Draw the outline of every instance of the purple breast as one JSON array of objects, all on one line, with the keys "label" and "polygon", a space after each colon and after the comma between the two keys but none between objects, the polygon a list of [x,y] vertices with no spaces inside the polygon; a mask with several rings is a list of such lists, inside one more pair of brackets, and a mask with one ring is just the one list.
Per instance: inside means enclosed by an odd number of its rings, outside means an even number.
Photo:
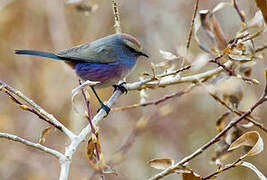
[{"label": "purple breast", "polygon": [[121,64],[117,63],[110,63],[106,64],[96,63],[77,63],[75,66],[75,68],[77,75],[83,79],[83,80],[98,81],[103,85],[101,86],[107,86],[112,84],[122,78],[123,70],[123,68]]}]

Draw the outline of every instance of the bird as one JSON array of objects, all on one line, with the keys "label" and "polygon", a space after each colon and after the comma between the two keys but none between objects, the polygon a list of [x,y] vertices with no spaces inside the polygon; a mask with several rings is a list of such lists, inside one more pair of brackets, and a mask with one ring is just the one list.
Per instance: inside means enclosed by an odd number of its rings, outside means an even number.
[{"label": "bird", "polygon": [[96,92],[95,88],[100,88],[107,87],[113,85],[116,91],[118,89],[122,91],[122,93],[127,92],[126,88],[122,85],[126,82],[117,85],[116,83],[126,77],[135,66],[137,60],[139,56],[149,57],[146,53],[142,51],[142,47],[140,43],[136,38],[131,35],[124,33],[119,34],[112,34],[91,42],[83,44],[67,49],[54,53],[45,52],[41,51],[29,50],[15,50],[15,54],[22,55],[27,55],[38,56],[55,60],[63,61],[75,70],[76,74],[83,80],[98,81],[99,83],[91,88],[101,106],[98,111],[102,109],[106,111],[107,115],[110,111],[110,108],[104,104]]}]

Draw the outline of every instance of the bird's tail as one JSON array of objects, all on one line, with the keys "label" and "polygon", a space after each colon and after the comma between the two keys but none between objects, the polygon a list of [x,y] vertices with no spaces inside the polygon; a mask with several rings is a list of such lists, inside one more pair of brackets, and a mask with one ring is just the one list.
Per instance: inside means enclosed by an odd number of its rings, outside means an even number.
[{"label": "bird's tail", "polygon": [[15,54],[28,55],[38,56],[43,57],[55,59],[59,60],[63,60],[63,59],[56,55],[52,53],[43,52],[39,51],[27,50],[15,50]]}]

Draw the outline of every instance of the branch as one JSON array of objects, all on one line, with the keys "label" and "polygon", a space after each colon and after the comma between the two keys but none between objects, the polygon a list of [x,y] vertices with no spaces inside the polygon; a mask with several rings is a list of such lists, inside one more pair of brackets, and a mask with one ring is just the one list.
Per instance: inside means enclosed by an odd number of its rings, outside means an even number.
[{"label": "branch", "polygon": [[[133,83],[127,84],[124,86],[128,89],[126,90],[139,90],[148,88],[165,87],[171,85],[185,83],[189,83],[189,82],[193,83],[197,83],[198,81],[202,79],[206,79],[218,74],[224,70],[222,67],[220,67],[201,73],[192,75],[181,77],[174,77],[170,76],[180,72],[179,70],[166,74],[168,73],[164,73],[156,76],[163,79],[155,80],[155,78],[149,78]],[[232,63],[231,61],[227,61],[224,65],[225,67],[229,67],[233,64]],[[213,59],[221,58],[223,56],[221,55]],[[189,69],[189,65],[187,68]],[[161,77],[166,77],[164,78]]]},{"label": "branch", "polygon": [[[226,108],[232,112],[239,116],[242,116],[242,113],[239,111],[235,110],[228,105],[224,101],[214,94],[213,94],[209,92],[210,96],[214,98],[214,100],[218,102]],[[256,126],[263,130],[265,132],[267,132],[267,129],[263,126],[264,125],[260,123],[255,120],[251,117],[251,118],[249,117],[247,117],[244,119],[252,123]]]},{"label": "branch", "polygon": [[51,122],[52,122],[54,126],[60,128],[71,140],[75,138],[76,135],[73,133],[62,124],[51,114],[50,114],[47,112],[42,108],[38,105],[32,100],[25,96],[24,94],[17,90],[13,88],[4,82],[0,80],[1,89],[5,88],[6,89],[15,96],[19,98],[30,105],[31,105],[34,110],[38,114],[46,119],[47,119]]},{"label": "branch", "polygon": [[[90,133],[91,133],[91,127],[89,123],[85,128],[83,128],[79,135],[73,139],[72,140],[69,146],[66,148],[65,155],[67,158],[63,161],[61,163],[60,180],[67,180],[68,178],[69,169],[71,160],[74,153],[76,152],[77,148],[81,142],[85,140],[86,136]],[[93,124],[96,125],[105,118],[106,114],[106,113],[102,108],[94,117],[92,120]],[[109,107],[118,99],[121,94],[122,94],[120,90],[116,90],[110,98],[105,104],[106,105]]]},{"label": "branch", "polygon": [[226,166],[222,169],[221,170],[217,170],[217,171],[211,174],[206,177],[205,176],[202,180],[212,179],[213,177],[217,177],[215,176],[225,171],[238,166],[240,163],[241,161],[242,163],[242,159],[239,159],[237,160],[231,164],[230,164]]},{"label": "branch", "polygon": [[114,25],[116,33],[119,34],[121,33],[120,20],[119,12],[118,7],[117,0],[112,0],[112,5],[114,16],[114,20],[115,24]]},{"label": "branch", "polygon": [[190,29],[187,41],[186,48],[188,49],[190,46],[191,39],[194,25],[195,18],[197,13],[198,8],[199,0],[196,0],[195,6],[194,9],[192,18],[191,23]]},{"label": "branch", "polygon": [[237,12],[242,22],[245,23],[245,18],[241,12],[237,4],[236,0],[233,0],[233,5]]},{"label": "branch", "polygon": [[[194,152],[190,155],[181,160],[181,161],[157,174],[149,179],[152,180],[157,180],[170,174],[174,172],[174,170],[178,169],[182,166],[187,162],[188,162],[202,153],[208,148],[215,143],[220,140],[220,138],[234,126],[240,122],[252,113],[255,109],[257,107],[267,100],[267,82],[266,84],[265,90],[264,92],[260,99],[245,113],[236,120],[235,121],[231,121],[224,129],[208,142]],[[265,76],[267,77],[267,69],[265,72]]]},{"label": "branch", "polygon": [[0,138],[3,138],[14,141],[19,142],[27,146],[29,146],[40,150],[50,154],[61,160],[65,158],[63,154],[57,151],[44,146],[38,143],[34,143],[30,141],[24,139],[15,135],[10,134],[6,133],[1,133],[0,131]]},{"label": "branch", "polygon": [[166,101],[170,99],[175,97],[179,97],[190,92],[192,89],[196,87],[196,84],[193,84],[189,86],[184,90],[180,91],[167,95],[166,95],[161,98],[155,100],[149,101],[147,101],[143,103],[135,104],[121,107],[113,108],[112,107],[112,111],[122,111],[131,109],[139,107],[143,107],[151,105],[157,105]]},{"label": "branch", "polygon": [[62,131],[62,128],[59,126],[58,126],[52,122],[45,118],[38,112],[34,109],[30,107],[29,107],[24,104],[19,100],[5,88],[1,87],[0,90],[1,91],[2,91],[7,94],[10,98],[12,100],[20,106],[20,108],[26,111],[28,111],[36,115],[41,119],[53,126],[61,131]]}]

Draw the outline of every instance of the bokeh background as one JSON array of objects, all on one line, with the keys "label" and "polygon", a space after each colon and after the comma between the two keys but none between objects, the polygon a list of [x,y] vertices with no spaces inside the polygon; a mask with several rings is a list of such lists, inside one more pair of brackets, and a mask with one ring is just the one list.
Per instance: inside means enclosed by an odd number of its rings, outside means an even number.
[{"label": "bokeh background", "polygon": [[[107,0],[90,0],[88,4],[94,8],[91,12],[85,12],[77,9],[75,4],[67,4],[61,0],[0,0],[0,79],[21,91],[57,118],[70,129],[77,133],[87,124],[87,120],[72,110],[71,92],[78,84],[78,80],[73,70],[63,63],[35,57],[14,55],[14,49],[29,49],[49,51],[57,51],[83,43],[92,41],[101,37],[114,33],[114,22],[111,1]],[[128,180],[145,179],[158,172],[145,163],[153,158],[169,157],[179,161],[216,135],[216,120],[226,110],[217,103],[202,88],[196,88],[192,92],[181,97],[175,98],[157,106],[149,106],[126,111],[113,112],[103,121],[99,124],[101,143],[105,159],[109,161],[115,151],[121,147],[136,126],[136,122],[143,116],[151,117],[155,123],[135,138],[134,142],[122,162],[114,167],[119,175],[107,175],[106,179]],[[177,48],[185,48],[195,1],[181,0],[120,0],[119,3],[122,31],[134,35],[142,42],[144,49],[150,56],[149,62],[142,58],[138,61],[137,67],[127,80],[131,82],[138,80],[142,71],[151,72],[150,62],[157,63],[164,61],[159,53],[160,49],[176,53]],[[17,143],[0,139],[0,180],[32,180],[57,179],[59,174],[59,165],[56,159],[45,153]],[[0,93],[0,131],[14,134],[38,143],[40,134],[47,124],[34,115],[22,110],[5,95]],[[252,77],[258,79],[262,84],[258,86],[243,85],[244,97],[240,105],[240,109],[245,110],[255,102],[263,89],[264,83],[263,70],[266,65],[265,59],[253,67]],[[87,143],[83,142],[74,156],[69,179],[89,179],[93,171],[87,159],[86,150]],[[226,8],[216,14],[228,41],[234,38],[240,27],[240,20],[235,11],[230,8]],[[195,171],[204,176],[216,170],[216,166],[210,163],[211,156],[214,151],[213,146],[204,153],[193,160],[190,164]],[[217,179],[246,180],[258,179],[256,175],[248,168],[235,168],[220,175]],[[46,139],[45,145],[64,152],[64,148],[68,143],[66,138],[60,131],[53,131]],[[182,84],[161,89],[147,90],[149,100],[155,99],[184,88],[189,84]],[[261,171],[267,176],[267,149],[259,155],[248,159]],[[121,97],[113,107],[117,107],[139,102],[139,91],[132,91]],[[238,1],[239,6],[245,12],[248,19],[254,16],[257,9],[254,1],[248,0]],[[217,0],[200,1],[199,9],[212,9],[221,1]],[[265,103],[258,108],[254,114],[264,123],[267,113]],[[195,57],[202,52],[198,47],[193,39],[191,44],[190,51],[193,63]],[[99,91],[102,98],[106,100],[112,94],[113,88],[107,88]],[[94,115],[98,105],[92,95],[91,110]],[[262,36],[256,40],[256,45],[262,45],[266,40],[266,36]],[[78,108],[85,108],[79,96],[76,101]],[[171,175],[165,179],[181,179],[180,175]],[[267,141],[267,134],[259,130],[265,143]],[[159,113],[161,107],[169,109],[168,113]],[[217,66],[209,65],[201,70],[203,71]]]}]

